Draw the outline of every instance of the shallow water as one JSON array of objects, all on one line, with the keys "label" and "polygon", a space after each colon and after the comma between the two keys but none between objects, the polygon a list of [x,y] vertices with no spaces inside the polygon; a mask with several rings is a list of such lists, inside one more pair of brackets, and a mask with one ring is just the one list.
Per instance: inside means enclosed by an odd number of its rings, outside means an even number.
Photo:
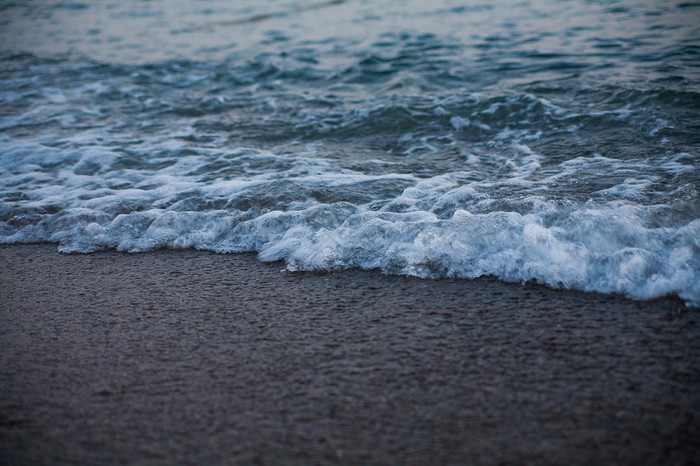
[{"label": "shallow water", "polygon": [[622,294],[641,299],[675,294],[694,307],[700,305],[700,2],[520,1],[475,2],[398,0],[314,2],[142,1],[70,2],[38,1],[0,3],[0,243],[53,241],[65,253],[109,249],[147,251],[162,248],[194,248],[225,252],[256,251],[263,260],[285,260],[290,270],[332,270],[357,267],[422,277],[475,277],[490,274],[515,283],[533,279],[552,286]]}]

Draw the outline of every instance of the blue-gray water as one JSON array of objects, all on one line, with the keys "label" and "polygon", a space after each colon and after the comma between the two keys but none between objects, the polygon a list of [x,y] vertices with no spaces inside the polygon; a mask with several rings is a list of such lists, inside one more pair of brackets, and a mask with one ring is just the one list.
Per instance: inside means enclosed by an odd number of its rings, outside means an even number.
[{"label": "blue-gray water", "polygon": [[0,3],[0,243],[54,242],[62,252],[86,252],[107,249],[147,251],[159,248],[195,248],[224,252],[257,251],[262,260],[284,259],[291,270],[333,270],[358,267],[423,277],[475,277],[489,274],[515,283],[533,279],[552,286],[622,294],[642,299],[675,294],[694,307],[700,304],[700,3],[673,1],[552,1],[348,0],[343,2],[176,0],[79,2],[37,0]]}]

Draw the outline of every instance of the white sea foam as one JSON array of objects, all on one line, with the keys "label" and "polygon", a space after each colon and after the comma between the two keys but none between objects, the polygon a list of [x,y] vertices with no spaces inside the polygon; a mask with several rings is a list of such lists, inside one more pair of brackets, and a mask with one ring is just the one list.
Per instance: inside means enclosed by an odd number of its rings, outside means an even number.
[{"label": "white sea foam", "polygon": [[[62,252],[86,252],[110,248],[132,252],[166,248],[194,248],[225,252],[257,251],[265,261],[285,260],[290,270],[333,270],[356,267],[417,276],[471,278],[489,274],[514,283],[533,279],[551,286],[621,294],[643,299],[676,293],[690,305],[700,306],[700,219],[691,219],[675,227],[654,226],[653,218],[664,206],[648,207],[641,203],[654,180],[623,179],[620,184],[594,192],[597,200],[578,202],[548,200],[537,193],[549,183],[574,178],[591,169],[618,163],[613,158],[578,158],[563,163],[556,177],[535,183],[530,176],[543,158],[523,144],[514,148],[523,157],[511,165],[511,176],[497,180],[466,181],[471,172],[440,175],[421,180],[411,175],[393,174],[369,175],[339,168],[308,153],[282,156],[258,150],[236,150],[227,155],[253,164],[264,159],[274,168],[233,179],[220,178],[205,182],[195,174],[212,154],[186,156],[159,168],[136,170],[118,168],[123,155],[101,146],[62,150],[31,143],[3,143],[0,149],[1,193],[7,200],[2,207],[0,242],[55,241]],[[374,202],[356,203],[341,200],[343,190],[387,182],[405,186],[376,207]],[[494,198],[494,194],[510,185],[533,193],[506,199]],[[320,188],[338,190],[326,203],[302,194]],[[668,163],[682,164],[686,158],[678,155]]]}]

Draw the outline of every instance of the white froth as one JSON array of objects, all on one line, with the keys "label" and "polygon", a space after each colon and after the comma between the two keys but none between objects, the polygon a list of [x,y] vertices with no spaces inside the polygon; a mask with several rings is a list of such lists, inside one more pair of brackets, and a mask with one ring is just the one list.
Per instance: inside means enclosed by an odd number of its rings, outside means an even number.
[{"label": "white froth", "polygon": [[[233,154],[255,163],[256,159],[287,162],[287,171],[276,170],[240,178],[202,182],[193,174],[206,162],[204,155],[185,156],[160,169],[140,171],[112,168],[120,162],[121,155],[98,145],[63,151],[36,144],[4,143],[0,155],[3,196],[21,189],[22,199],[5,204],[4,209],[15,209],[18,213],[0,225],[0,241],[5,243],[31,241],[56,241],[63,252],[86,252],[109,248],[132,252],[166,248],[194,248],[225,252],[257,251],[263,261],[285,260],[290,270],[334,270],[357,267],[413,276],[472,278],[490,274],[508,281],[521,282],[533,279],[552,286],[622,294],[643,299],[675,293],[691,305],[700,305],[700,219],[674,228],[651,226],[649,210],[638,203],[655,180],[626,178],[621,183],[595,193],[601,200],[584,204],[544,201],[534,194],[505,204],[487,194],[500,186],[521,185],[539,186],[527,177],[539,168],[543,157],[522,143],[513,146],[520,158],[509,161],[512,177],[494,181],[463,181],[470,172],[447,174],[420,180],[411,175],[385,174],[374,176],[341,169],[306,154],[297,158],[253,151]],[[287,209],[251,207],[249,211],[234,209],[206,209],[206,202],[234,203],[260,189],[275,193],[290,182],[302,189],[355,187],[367,183],[399,180],[410,185],[378,210],[346,202],[319,203],[311,200],[288,203]],[[562,163],[557,180],[575,177],[583,171],[614,166],[619,162],[601,157],[579,158]],[[688,157],[682,154],[668,162],[684,167]]]},{"label": "white froth", "polygon": [[[695,156],[686,152],[667,154],[662,163],[594,154],[553,161],[540,144],[544,132],[527,118],[503,125],[496,120],[514,109],[569,121],[583,117],[551,102],[531,96],[512,96],[470,112],[453,110],[456,104],[481,105],[487,98],[473,95],[442,98],[426,111],[386,102],[349,110],[333,123],[331,116],[318,125],[323,134],[363,125],[387,112],[442,119],[444,133],[430,134],[420,125],[392,133],[391,141],[401,148],[349,162],[331,152],[319,157],[320,144],[292,144],[279,151],[230,145],[225,133],[212,135],[210,144],[191,144],[187,141],[202,136],[192,122],[182,122],[160,135],[144,136],[93,128],[63,136],[47,134],[30,142],[0,138],[0,243],[52,241],[64,252],[88,252],[106,249],[140,252],[163,248],[194,248],[224,253],[253,251],[266,261],[285,260],[289,270],[337,270],[354,267],[422,277],[474,278],[488,274],[513,283],[533,280],[556,287],[621,294],[640,299],[676,294],[692,306],[700,306],[700,220],[692,208],[697,197]],[[45,87],[40,89],[42,103],[19,115],[0,118],[0,128],[14,128],[37,121],[71,124],[60,113],[79,93],[106,92],[105,85],[84,86],[71,92]],[[422,160],[442,157],[451,150],[458,155],[448,171],[423,174]],[[589,114],[631,120],[629,108]],[[482,144],[463,144],[474,133],[489,135]],[[284,103],[269,99],[263,102],[274,115]],[[664,191],[664,180],[680,180],[673,190]],[[118,114],[112,123],[117,129],[126,124]],[[577,134],[579,123],[561,129]],[[0,98],[11,103],[16,96],[5,93]],[[191,84],[203,78],[193,74]]]}]

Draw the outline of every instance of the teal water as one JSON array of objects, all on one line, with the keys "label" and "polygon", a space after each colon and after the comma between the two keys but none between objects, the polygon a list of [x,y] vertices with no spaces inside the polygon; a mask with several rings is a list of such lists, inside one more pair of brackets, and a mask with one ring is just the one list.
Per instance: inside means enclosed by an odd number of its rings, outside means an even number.
[{"label": "teal water", "polygon": [[262,260],[285,260],[290,270],[334,270],[357,267],[425,277],[470,278],[488,274],[516,283],[533,279],[551,286],[623,294],[640,299],[676,294],[692,306],[700,305],[700,3],[629,1],[516,1],[476,2],[396,0],[308,2],[185,0],[71,2],[39,1],[0,2],[0,243],[55,242],[64,253],[101,250],[148,251],[161,248],[195,248],[224,252],[256,251]]}]

